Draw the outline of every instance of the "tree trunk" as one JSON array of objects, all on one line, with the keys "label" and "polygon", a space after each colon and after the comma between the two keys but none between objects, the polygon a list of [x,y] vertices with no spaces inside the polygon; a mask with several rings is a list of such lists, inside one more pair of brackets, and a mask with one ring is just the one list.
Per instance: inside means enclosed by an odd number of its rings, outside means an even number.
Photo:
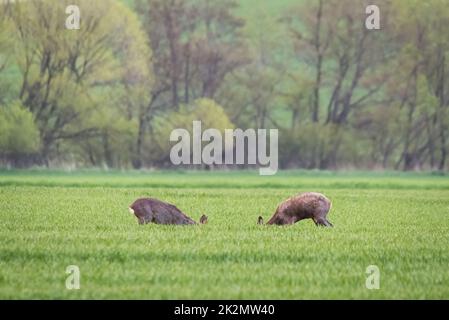
[{"label": "tree trunk", "polygon": [[179,103],[178,94],[178,55],[176,43],[176,35],[174,31],[175,26],[172,24],[174,23],[172,18],[170,9],[168,4],[165,3],[165,9],[164,7],[166,22],[166,32],[169,44],[170,56],[170,76],[172,96],[172,101],[173,107],[177,108]]},{"label": "tree trunk", "polygon": [[316,76],[314,90],[313,89],[314,99],[312,109],[312,122],[319,122],[320,93],[321,82],[322,72],[322,64],[323,56],[322,52],[320,35],[322,19],[322,10],[323,4],[322,0],[319,0],[317,15],[317,22],[315,35],[314,40],[315,49],[317,54]]},{"label": "tree trunk", "polygon": [[445,135],[444,130],[441,130],[441,137],[440,135],[441,141],[441,157],[440,162],[438,168],[438,170],[442,171],[445,169],[445,165],[447,156],[447,151],[445,147],[446,143],[446,139]]},{"label": "tree trunk", "polygon": [[189,42],[186,46],[185,55],[185,65],[184,84],[184,103],[187,104],[189,103],[189,94],[190,74],[190,44]]},{"label": "tree trunk", "polygon": [[103,140],[104,154],[106,165],[109,167],[107,168],[112,168],[114,163],[113,164],[112,153],[110,149],[108,132],[106,131],[103,135]]},{"label": "tree trunk", "polygon": [[140,115],[138,132],[136,144],[136,157],[132,160],[132,164],[134,169],[140,169],[142,166],[142,148],[145,130],[145,119],[144,115]]}]

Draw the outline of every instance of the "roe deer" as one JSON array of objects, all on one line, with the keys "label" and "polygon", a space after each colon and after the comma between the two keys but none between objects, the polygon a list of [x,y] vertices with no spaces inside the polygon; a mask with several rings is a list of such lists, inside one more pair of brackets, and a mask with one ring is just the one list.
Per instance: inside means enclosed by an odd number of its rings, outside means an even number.
[{"label": "roe deer", "polygon": [[[129,208],[129,212],[137,217],[139,225],[140,224],[152,223],[159,224],[192,225],[197,223],[178,209],[176,206],[153,198],[142,198],[136,200]],[[200,223],[203,224],[207,223],[207,215],[202,215],[200,219]]]},{"label": "roe deer", "polygon": [[[331,207],[331,201],[322,194],[313,192],[309,192],[305,193],[299,194],[288,199],[281,203],[272,217],[266,224],[285,225],[293,224],[301,220],[311,218],[317,226],[325,226],[330,227],[334,226],[326,219],[326,217]],[[258,224],[263,224],[263,219],[260,215],[258,219]]]}]

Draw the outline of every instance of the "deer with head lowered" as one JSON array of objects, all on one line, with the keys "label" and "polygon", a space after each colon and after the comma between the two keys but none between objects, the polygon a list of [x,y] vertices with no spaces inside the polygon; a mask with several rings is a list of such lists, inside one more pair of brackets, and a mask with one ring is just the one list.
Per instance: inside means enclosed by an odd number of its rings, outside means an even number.
[{"label": "deer with head lowered", "polygon": [[[322,194],[313,192],[307,192],[291,197],[280,204],[271,219],[266,223],[269,225],[290,225],[304,219],[312,219],[317,226],[323,226],[330,227],[334,226],[327,220],[327,215],[331,207],[331,201]],[[258,224],[264,224],[263,219],[260,215],[258,219]]]},{"label": "deer with head lowered", "polygon": [[[142,198],[136,200],[129,208],[129,212],[137,217],[139,224],[145,224],[149,223],[162,224],[185,225],[193,225],[198,223],[186,215],[174,205],[152,198]],[[200,224],[206,224],[208,219],[206,215],[202,215],[199,221]]]}]

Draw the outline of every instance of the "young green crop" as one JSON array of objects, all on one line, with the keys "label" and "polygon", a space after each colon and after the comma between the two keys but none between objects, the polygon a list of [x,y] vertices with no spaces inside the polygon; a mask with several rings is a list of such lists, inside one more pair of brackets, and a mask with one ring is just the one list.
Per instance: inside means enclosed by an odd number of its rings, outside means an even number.
[{"label": "young green crop", "polygon": [[[256,172],[226,173],[140,173],[136,172],[120,173],[82,172],[69,173],[27,172],[0,172],[0,299],[40,298],[77,298],[214,299],[405,298],[449,298],[449,178],[429,175],[393,175],[312,173],[308,172],[282,172],[274,177],[259,177]],[[302,191],[320,191],[334,201],[329,217],[335,228],[317,228],[309,219],[290,227],[262,226],[256,225],[259,214],[268,220],[278,204],[289,196]],[[209,224],[200,226],[181,226],[138,225],[136,219],[128,213],[127,207],[136,197],[155,197],[175,204],[196,221],[203,214],[209,215]],[[68,265],[78,265],[81,274],[79,290],[68,290],[65,285]],[[380,290],[368,290],[365,286],[368,265],[377,265],[380,270]]]}]

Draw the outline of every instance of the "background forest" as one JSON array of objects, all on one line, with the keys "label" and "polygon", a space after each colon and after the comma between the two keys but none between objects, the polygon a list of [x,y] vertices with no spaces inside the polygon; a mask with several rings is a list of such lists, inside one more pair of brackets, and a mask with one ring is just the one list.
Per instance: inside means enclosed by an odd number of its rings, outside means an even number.
[{"label": "background forest", "polygon": [[[170,129],[180,127],[189,128],[193,120],[201,120],[204,127],[223,128],[279,128],[279,159],[281,168],[433,170],[444,171],[448,169],[449,135],[449,0],[378,0],[369,2],[356,0],[263,0],[130,0],[73,0],[69,1],[45,0],[10,1],[0,0],[0,165],[4,167],[44,166],[70,168],[87,167],[132,168],[170,167]],[[79,5],[82,22],[78,31],[65,29],[66,7],[70,4]],[[380,8],[381,30],[367,30],[365,26],[367,4],[375,4]]]}]

